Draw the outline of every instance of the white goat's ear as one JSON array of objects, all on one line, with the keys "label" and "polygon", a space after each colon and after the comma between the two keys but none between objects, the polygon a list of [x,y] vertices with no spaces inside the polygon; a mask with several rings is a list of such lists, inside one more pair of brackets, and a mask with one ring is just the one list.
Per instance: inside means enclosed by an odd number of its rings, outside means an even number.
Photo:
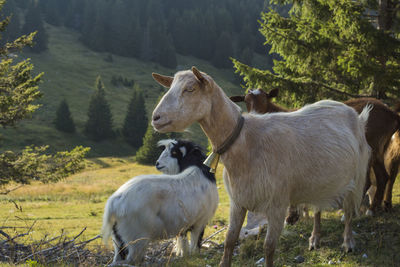
[{"label": "white goat's ear", "polygon": [[186,148],[185,147],[181,147],[179,148],[182,154],[182,157],[185,157],[186,153]]},{"label": "white goat's ear", "polygon": [[174,78],[173,77],[161,75],[156,73],[152,73],[152,76],[156,82],[157,81],[160,84],[165,87],[170,88]]},{"label": "white goat's ear", "polygon": [[194,66],[192,66],[192,71],[193,73],[200,82],[205,83],[207,82],[206,78],[202,75],[200,71]]}]

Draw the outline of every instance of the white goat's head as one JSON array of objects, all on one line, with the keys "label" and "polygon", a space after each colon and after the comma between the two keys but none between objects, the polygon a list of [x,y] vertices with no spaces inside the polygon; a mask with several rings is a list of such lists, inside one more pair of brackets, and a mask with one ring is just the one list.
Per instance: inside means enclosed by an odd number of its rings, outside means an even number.
[{"label": "white goat's head", "polygon": [[162,85],[170,89],[163,97],[153,112],[152,121],[152,125],[156,130],[160,132],[183,131],[194,122],[198,121],[205,117],[211,110],[210,92],[212,89],[210,85],[213,81],[209,76],[192,67],[192,70],[181,71],[176,73],[174,77],[164,76],[159,74],[153,73],[153,78]]},{"label": "white goat's head", "polygon": [[177,147],[178,142],[176,140],[168,139],[166,140],[162,140],[158,142],[158,146],[162,147],[166,147],[165,148],[159,157],[156,163],[156,167],[157,169],[165,174],[171,174],[169,175],[178,174],[180,171],[180,166],[178,160],[180,157],[184,157],[186,153],[186,148],[184,147]]}]

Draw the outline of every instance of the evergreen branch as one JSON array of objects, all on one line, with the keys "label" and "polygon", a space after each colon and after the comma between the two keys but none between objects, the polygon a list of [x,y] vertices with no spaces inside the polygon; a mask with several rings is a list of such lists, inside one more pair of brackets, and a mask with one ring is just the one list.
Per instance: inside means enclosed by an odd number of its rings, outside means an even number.
[{"label": "evergreen branch", "polygon": [[371,95],[361,95],[353,94],[343,91],[339,90],[335,88],[320,82],[315,81],[311,81],[308,83],[315,85],[321,86],[335,93],[341,94],[342,95],[354,98],[369,97],[374,97]]},{"label": "evergreen branch", "polygon": [[285,35],[279,32],[278,31],[271,28],[268,25],[264,24],[261,26],[267,29],[271,32],[272,32],[277,35],[280,36],[285,39],[288,40],[292,41],[308,49],[310,49],[310,47],[303,42],[297,39],[289,37],[288,35]]}]

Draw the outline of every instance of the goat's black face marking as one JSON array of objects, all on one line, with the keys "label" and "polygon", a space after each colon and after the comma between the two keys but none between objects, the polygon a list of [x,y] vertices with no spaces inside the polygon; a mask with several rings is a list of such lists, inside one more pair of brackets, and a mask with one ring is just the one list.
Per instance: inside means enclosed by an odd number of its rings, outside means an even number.
[{"label": "goat's black face marking", "polygon": [[209,167],[205,166],[203,163],[206,157],[202,152],[201,148],[195,144],[189,141],[183,140],[164,140],[168,142],[164,142],[160,141],[167,149],[164,150],[160,156],[156,164],[156,168],[163,171],[165,173],[176,174],[183,171],[187,168],[191,166],[196,166],[201,169],[205,177],[209,180],[214,183],[216,182],[214,174],[209,172]]},{"label": "goat's black face marking", "polygon": [[180,149],[179,143],[172,146],[174,147],[171,148],[171,152],[170,152],[172,157],[176,158],[178,161],[178,163],[180,163],[183,157],[183,155]]}]

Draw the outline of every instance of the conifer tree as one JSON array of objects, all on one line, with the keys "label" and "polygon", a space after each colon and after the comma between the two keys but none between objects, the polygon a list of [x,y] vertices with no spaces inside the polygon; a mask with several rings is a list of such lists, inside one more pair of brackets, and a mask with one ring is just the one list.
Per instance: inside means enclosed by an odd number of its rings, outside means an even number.
[{"label": "conifer tree", "polygon": [[[312,102],[322,98],[333,97],[340,100],[361,95],[371,96],[383,99],[389,97],[397,99],[400,95],[400,45],[398,25],[400,21],[398,8],[393,8],[395,1],[388,0],[382,1],[369,1],[337,0],[333,1],[308,0],[304,1],[285,1],[294,3],[288,15],[277,11],[275,6],[268,11],[262,14],[261,31],[271,49],[270,53],[275,53],[279,56],[274,62],[273,71],[253,68],[234,59],[236,70],[243,75],[248,87],[259,87],[267,89],[279,87],[288,102],[294,97],[302,104],[306,102]],[[272,1],[277,4],[284,1]]]},{"label": "conifer tree", "polygon": [[216,46],[213,59],[212,60],[213,65],[219,68],[227,68],[231,67],[232,63],[229,58],[233,56],[232,38],[228,32],[223,32],[216,42]]},{"label": "conifer tree", "polygon": [[[165,139],[174,138],[179,138],[181,135],[178,133],[160,133],[155,131],[149,121],[143,140],[143,144],[136,153],[136,161],[141,164],[151,165],[155,164],[155,163],[159,156],[161,151],[157,145],[158,141]],[[161,95],[156,102],[158,103],[161,98]]]},{"label": "conifer tree", "polygon": [[157,62],[161,64],[163,66],[169,68],[176,68],[177,64],[176,53],[173,44],[171,36],[166,36],[165,34],[159,39],[163,41],[159,42],[163,44],[159,49],[159,55],[157,59]]},{"label": "conifer tree", "polygon": [[11,1],[7,1],[4,5],[1,11],[1,20],[6,19],[6,16],[9,16],[9,22],[7,26],[7,29],[4,31],[2,39],[2,43],[11,42],[18,38],[20,34],[21,29],[20,28],[20,22],[15,2]]},{"label": "conifer tree", "polygon": [[56,117],[54,123],[57,130],[64,132],[71,133],[75,132],[75,125],[71,115],[67,101],[64,98],[60,103],[58,108],[56,112]]},{"label": "conifer tree", "polygon": [[[42,96],[38,89],[38,85],[43,74],[32,76],[32,72],[33,66],[29,60],[22,60],[16,63],[9,54],[18,52],[27,45],[32,45],[33,41],[34,33],[24,36],[22,36],[13,41],[1,46],[0,51],[0,125],[4,127],[10,125],[14,125],[19,121],[31,115],[40,105],[32,103]],[[46,151],[48,146],[35,147],[31,146],[21,151],[5,151],[0,154],[0,194],[6,194],[18,188],[18,186],[10,189],[2,187],[12,182],[19,184],[28,184],[33,180],[45,182],[54,182],[66,177],[78,171],[84,167],[83,158],[90,148],[77,147],[71,151],[59,152],[55,154],[50,154]],[[10,19],[5,19],[0,22],[0,32],[4,32]],[[0,9],[3,7],[4,1],[0,1]]]},{"label": "conifer tree", "polygon": [[149,122],[144,138],[143,139],[143,146],[137,151],[136,156],[136,161],[141,164],[150,165],[156,164],[155,163],[159,156],[161,151],[157,144],[159,140],[171,138],[170,137],[170,135],[165,133],[160,133],[155,131],[152,126]]},{"label": "conifer tree", "polygon": [[32,1],[29,7],[25,17],[25,22],[22,28],[22,34],[28,34],[32,32],[37,32],[34,39],[34,46],[29,49],[33,52],[39,53],[47,49],[48,43],[48,37],[44,27],[43,20],[41,14],[40,9],[36,1]]},{"label": "conifer tree", "polygon": [[123,126],[122,133],[126,141],[133,147],[138,148],[143,144],[143,138],[146,131],[147,126],[148,122],[146,114],[145,106],[145,102],[144,98],[143,93],[139,88],[135,86],[134,94],[133,95],[128,106],[128,110],[125,118]]},{"label": "conifer tree", "polygon": [[96,80],[95,87],[95,93],[91,97],[89,105],[88,114],[88,119],[85,125],[84,133],[90,138],[95,141],[99,141],[110,138],[114,137],[114,133],[112,127],[112,116],[109,105],[105,97],[105,88],[100,76],[98,76]]}]

